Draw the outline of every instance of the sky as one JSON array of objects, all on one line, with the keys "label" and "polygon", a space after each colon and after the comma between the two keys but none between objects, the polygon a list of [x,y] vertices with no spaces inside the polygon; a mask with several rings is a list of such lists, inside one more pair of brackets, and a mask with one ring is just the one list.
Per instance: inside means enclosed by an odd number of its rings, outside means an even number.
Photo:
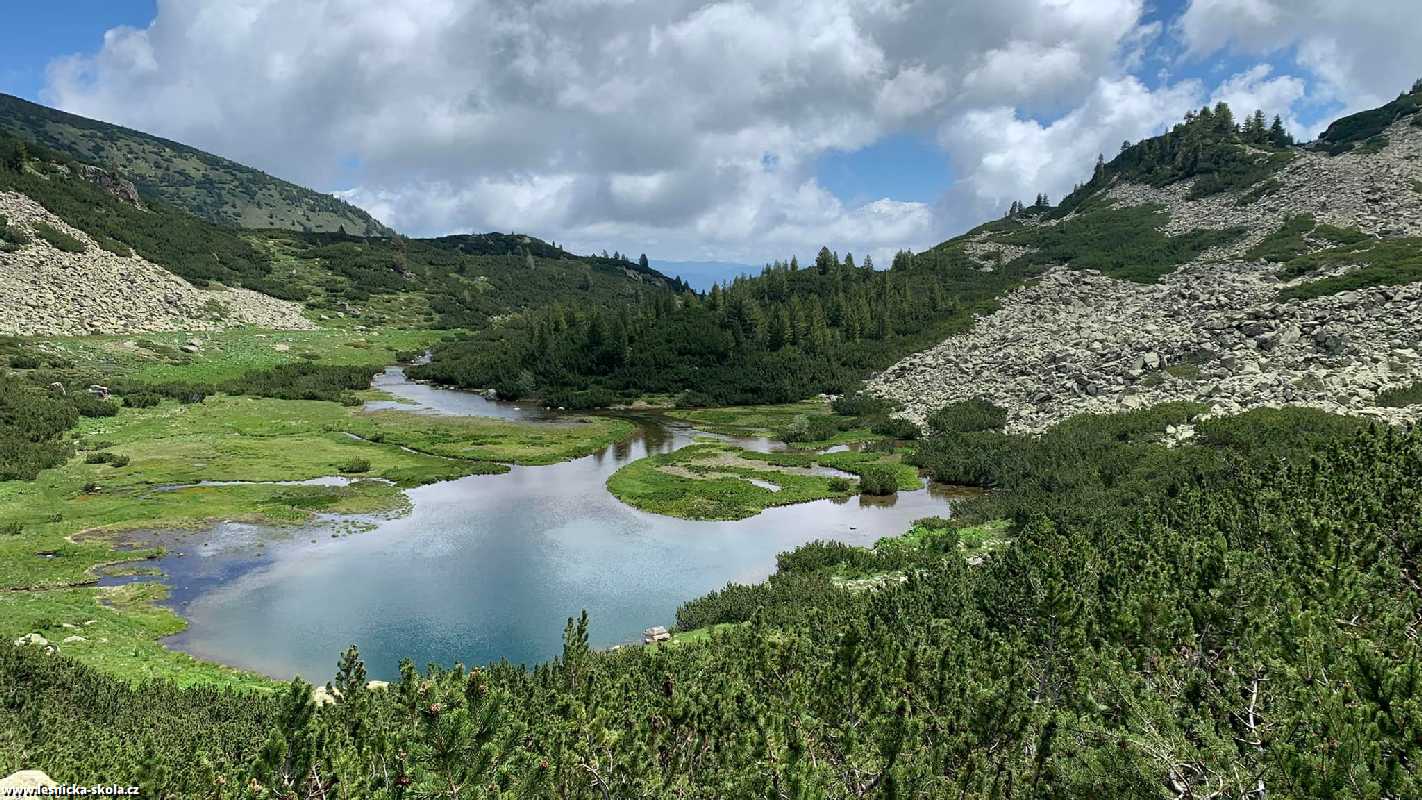
[{"label": "sky", "polygon": [[1422,75],[1422,15],[1410,0],[718,0],[70,0],[12,4],[0,36],[0,91],[184,142],[355,202],[409,236],[494,230],[534,234],[580,252],[648,253],[655,261],[758,263],[796,255],[805,261],[822,246],[887,263],[894,250],[930,247],[1044,191],[1054,201],[1087,178],[1097,155],[1162,131],[1194,107],[1224,99],[1241,115],[1256,108],[1281,116],[1299,139],[1313,139],[1335,116],[1386,103]]}]

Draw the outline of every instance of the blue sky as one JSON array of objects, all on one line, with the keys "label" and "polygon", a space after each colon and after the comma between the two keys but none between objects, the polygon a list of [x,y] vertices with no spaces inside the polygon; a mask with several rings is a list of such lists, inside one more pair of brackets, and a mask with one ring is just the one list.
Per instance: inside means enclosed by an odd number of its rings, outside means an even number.
[{"label": "blue sky", "polygon": [[38,102],[44,85],[46,67],[55,58],[73,54],[93,52],[102,46],[105,31],[121,25],[144,27],[153,20],[156,10],[154,0],[55,0],[51,2],[11,2],[5,10],[6,26],[0,33],[0,91]]},{"label": "blue sky", "polygon": [[0,90],[182,141],[353,201],[414,236],[476,230],[523,230],[583,251],[645,252],[661,261],[751,263],[812,254],[822,245],[886,261],[895,249],[927,247],[1042,191],[1056,199],[1087,175],[1096,154],[1165,129],[1191,107],[1225,98],[1242,114],[1261,104],[1309,139],[1334,115],[1383,103],[1422,74],[1422,18],[1412,0],[1035,0],[934,0],[898,5],[866,0],[758,0],[633,0],[607,5],[557,0],[531,5],[500,0],[471,0],[453,5],[414,0],[140,0],[10,3],[0,41]]}]

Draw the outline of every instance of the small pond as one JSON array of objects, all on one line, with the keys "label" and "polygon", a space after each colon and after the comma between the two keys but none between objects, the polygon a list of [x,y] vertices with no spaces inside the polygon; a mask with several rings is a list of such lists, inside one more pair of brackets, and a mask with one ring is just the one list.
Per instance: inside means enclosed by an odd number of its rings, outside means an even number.
[{"label": "small pond", "polygon": [[[828,500],[771,509],[741,521],[688,521],[642,512],[623,505],[605,490],[606,478],[627,461],[689,445],[700,432],[662,420],[644,419],[633,438],[581,459],[548,466],[516,467],[502,475],[468,477],[409,490],[412,512],[396,519],[367,519],[368,530],[347,536],[352,518],[324,519],[294,530],[225,523],[202,535],[170,540],[171,553],[155,562],[172,588],[171,604],[191,622],[188,630],[167,642],[193,655],[283,678],[298,674],[318,684],[332,676],[341,650],[357,643],[373,678],[392,678],[403,656],[422,666],[428,662],[477,664],[502,659],[531,664],[559,655],[565,619],[587,609],[595,647],[637,641],[644,627],[673,624],[678,605],[732,581],[757,582],[773,572],[776,554],[818,537],[868,546],[880,537],[902,533],[916,518],[947,513],[950,493],[936,487],[879,498]],[[400,403],[372,403],[372,407],[399,407],[431,413],[487,415],[515,419],[546,419],[548,412],[410,382],[394,367],[377,378],[375,386],[399,397]],[[728,439],[749,448],[768,449],[769,441]]]}]

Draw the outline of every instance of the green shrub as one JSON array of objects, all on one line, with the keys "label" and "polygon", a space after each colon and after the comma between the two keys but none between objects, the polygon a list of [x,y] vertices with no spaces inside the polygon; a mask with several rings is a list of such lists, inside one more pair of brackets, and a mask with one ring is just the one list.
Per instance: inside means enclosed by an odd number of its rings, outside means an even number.
[{"label": "green shrub", "polygon": [[1272,178],[1264,181],[1250,191],[1242,195],[1236,200],[1235,204],[1238,208],[1250,205],[1265,197],[1277,193],[1282,187],[1279,181]]},{"label": "green shrub", "polygon": [[870,464],[862,467],[859,473],[859,489],[861,494],[876,496],[886,496],[896,493],[898,485],[897,472],[892,465],[882,464]]},{"label": "green shrub", "polygon": [[551,392],[543,399],[546,406],[553,407],[559,407],[572,410],[582,410],[605,407],[616,404],[620,399],[613,391],[603,388],[592,388],[579,391],[569,391],[559,390]]},{"label": "green shrub", "polygon": [[0,536],[18,536],[23,532],[23,528],[18,521],[8,521],[0,524]]},{"label": "green shrub", "polygon": [[831,408],[837,414],[846,416],[869,417],[874,417],[887,415],[899,409],[901,405],[890,400],[872,395],[862,391],[858,391],[851,394],[841,395],[832,401]]},{"label": "green shrub", "polygon": [[1319,141],[1332,156],[1347,152],[1358,144],[1376,140],[1389,125],[1407,115],[1416,113],[1422,105],[1422,94],[1403,94],[1393,101],[1381,107],[1360,112],[1336,120],[1324,131]]},{"label": "green shrub", "polygon": [[325,400],[350,405],[359,405],[361,401],[353,392],[368,388],[373,377],[381,368],[370,366],[324,365],[307,362],[293,362],[262,370],[252,371],[217,385],[190,383],[150,384],[122,380],[111,383],[111,389],[123,395],[155,394],[175,399],[183,403],[199,403],[207,396],[218,393],[295,400]]},{"label": "green shrub", "polygon": [[846,492],[851,490],[853,486],[853,482],[845,477],[836,476],[829,479],[829,487],[831,491],[838,492]]},{"label": "green shrub", "polygon": [[26,379],[0,371],[0,481],[17,480],[33,480],[40,471],[64,463],[72,454],[72,445],[62,437],[76,424],[79,416],[70,398],[54,394]]},{"label": "green shrub", "polygon": [[85,464],[108,464],[114,467],[122,467],[127,466],[130,462],[130,456],[105,451],[103,452],[90,452],[85,457]]},{"label": "green shrub", "polygon": [[1312,298],[1331,295],[1346,291],[1382,286],[1402,285],[1422,279],[1422,237],[1405,237],[1392,239],[1377,240],[1369,239],[1354,245],[1336,247],[1298,257],[1285,265],[1285,275],[1302,275],[1344,265],[1361,265],[1360,268],[1338,275],[1301,284],[1281,291],[1281,300]]},{"label": "green shrub", "polygon": [[1373,237],[1356,228],[1342,228],[1326,223],[1319,223],[1312,231],[1311,236],[1321,239],[1335,245],[1352,245],[1373,239]]},{"label": "green shrub", "polygon": [[873,433],[895,439],[906,440],[916,439],[921,433],[920,427],[911,420],[901,418],[887,417],[876,422],[871,429]]},{"label": "green shrub", "polygon": [[715,398],[700,392],[692,390],[685,390],[676,394],[672,404],[679,409],[702,408],[716,405]]},{"label": "green shrub", "polygon": [[1399,407],[1422,404],[1422,382],[1416,382],[1408,386],[1387,390],[1378,394],[1374,404],[1386,407]]},{"label": "green shrub", "polygon": [[1007,410],[999,407],[984,399],[974,399],[949,404],[929,415],[926,428],[937,434],[1002,430],[1007,424]]},{"label": "green shrub", "polygon": [[130,257],[133,253],[132,249],[127,245],[109,236],[102,234],[92,235],[97,245],[102,249],[108,252],[124,257]]},{"label": "green shrub", "polygon": [[1287,218],[1280,228],[1267,236],[1244,254],[1244,258],[1252,260],[1265,260],[1275,262],[1286,262],[1308,251],[1305,236],[1315,228],[1317,223],[1311,214],[1301,214]]},{"label": "green shrub", "polygon": [[81,416],[92,418],[99,418],[115,416],[119,412],[120,405],[116,402],[105,400],[85,392],[72,394],[70,396],[72,404]]},{"label": "green shrub", "polygon": [[31,238],[21,229],[10,224],[4,215],[0,215],[0,252],[12,252],[31,242]]},{"label": "green shrub", "polygon": [[832,415],[809,415],[794,422],[779,432],[778,437],[788,443],[823,441],[831,439],[839,433],[852,428],[858,423],[856,419]]},{"label": "green shrub", "polygon": [[1193,381],[1198,380],[1201,376],[1201,369],[1199,365],[1191,363],[1178,363],[1165,367],[1164,372],[1176,378]]},{"label": "green shrub", "polygon": [[338,465],[337,468],[342,474],[356,474],[368,472],[371,468],[371,463],[366,459],[351,459]]},{"label": "green shrub", "polygon": [[21,354],[10,357],[9,362],[9,366],[14,369],[20,369],[24,370],[37,369],[43,366],[42,360],[30,354]]},{"label": "green shrub", "polygon": [[1390,142],[1386,136],[1382,135],[1378,135],[1370,138],[1356,147],[1353,151],[1358,154],[1369,155],[1378,153],[1385,149]]},{"label": "green shrub", "polygon": [[141,393],[125,395],[123,399],[123,405],[132,408],[148,408],[156,406],[162,401],[162,395],[154,392],[141,392]]},{"label": "green shrub", "polygon": [[1175,236],[1166,236],[1162,231],[1170,216],[1159,206],[1149,205],[1126,208],[1102,208],[1090,210],[1052,226],[1035,226],[1001,237],[998,241],[1033,248],[1032,252],[1017,259],[1032,265],[1066,264],[1075,269],[1091,269],[1116,278],[1143,283],[1152,283],[1211,248],[1236,241],[1245,231],[1241,228],[1218,230],[1197,230]]},{"label": "green shrub", "polygon": [[57,249],[69,253],[80,253],[85,252],[87,248],[80,240],[46,222],[36,221],[31,225],[36,235],[43,239]]}]

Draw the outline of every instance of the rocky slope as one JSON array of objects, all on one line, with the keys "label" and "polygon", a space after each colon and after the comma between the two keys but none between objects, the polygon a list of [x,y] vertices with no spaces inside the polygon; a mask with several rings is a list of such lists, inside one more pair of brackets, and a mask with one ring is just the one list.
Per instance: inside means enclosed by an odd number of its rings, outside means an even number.
[{"label": "rocky slope", "polygon": [[[0,192],[0,214],[29,241],[10,252],[0,252],[0,335],[65,335],[108,334],[170,330],[209,330],[245,325],[287,329],[313,328],[298,305],[244,289],[202,290],[137,255],[121,256],[102,249],[86,234],[68,225],[28,197],[14,192]],[[49,226],[83,243],[83,252],[64,252],[37,234],[36,224]]]},{"label": "rocky slope", "polygon": [[[1160,187],[1117,181],[1104,192],[1098,207],[1125,208],[1157,203],[1170,213],[1162,232],[1171,237],[1205,229],[1244,228],[1235,242],[1207,251],[1153,283],[1136,283],[1058,264],[1005,298],[997,311],[980,319],[971,331],[899,361],[869,382],[871,391],[904,402],[907,416],[920,421],[947,402],[984,397],[1008,409],[1010,429],[1037,432],[1075,413],[1115,411],[1180,400],[1202,402],[1214,413],[1233,413],[1257,406],[1303,405],[1395,421],[1415,420],[1422,406],[1389,407],[1378,395],[1422,381],[1422,283],[1409,282],[1421,278],[1422,238],[1422,127],[1406,119],[1393,123],[1373,146],[1337,156],[1299,147],[1288,164],[1255,186],[1192,200],[1190,180]],[[1252,251],[1304,213],[1341,231],[1305,233],[1297,254],[1322,256],[1321,267],[1299,276]],[[986,269],[1028,254],[996,225],[971,235],[956,245]],[[1374,252],[1352,253],[1326,237],[1358,237],[1357,250],[1386,245],[1391,262],[1365,270]],[[1069,224],[1081,213],[1024,219],[1020,226]]]}]

